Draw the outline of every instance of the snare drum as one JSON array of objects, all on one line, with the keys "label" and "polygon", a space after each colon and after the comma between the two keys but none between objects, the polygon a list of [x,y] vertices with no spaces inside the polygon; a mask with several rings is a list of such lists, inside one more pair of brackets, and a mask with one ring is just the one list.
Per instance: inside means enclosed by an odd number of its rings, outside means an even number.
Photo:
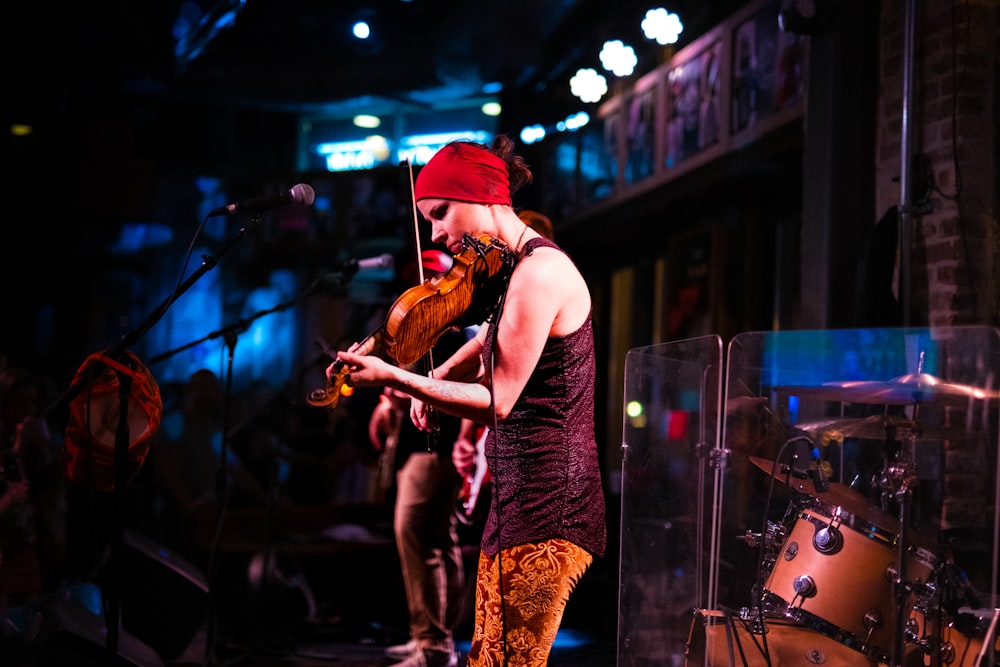
[{"label": "snare drum", "polygon": [[733,664],[748,667],[814,667],[819,664],[825,667],[876,667],[877,661],[860,656],[857,652],[826,636],[806,627],[784,620],[768,621],[760,628],[752,627],[753,623],[712,610],[696,610],[685,652],[685,667],[728,667]]},{"label": "snare drum", "polygon": [[[770,612],[790,618],[873,658],[885,661],[892,646],[894,602],[893,587],[898,576],[895,525],[885,528],[859,516],[839,514],[833,518],[813,509],[800,510],[765,585],[765,607]],[[934,569],[934,555],[925,548],[911,546],[906,550],[906,578],[918,586],[927,581]]]}]

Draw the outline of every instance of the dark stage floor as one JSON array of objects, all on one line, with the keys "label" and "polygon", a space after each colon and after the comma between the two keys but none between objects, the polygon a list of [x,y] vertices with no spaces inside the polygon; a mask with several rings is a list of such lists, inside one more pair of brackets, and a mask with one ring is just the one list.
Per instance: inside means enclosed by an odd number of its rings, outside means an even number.
[{"label": "dark stage floor", "polygon": [[[205,655],[205,634],[199,633],[182,656],[175,660],[166,663],[166,667],[194,667],[200,665],[263,667],[271,665],[291,665],[297,667],[319,667],[333,664],[354,667],[386,667],[393,663],[384,657],[384,648],[388,644],[377,628],[372,628],[371,636],[346,637],[335,631],[327,637],[318,636],[296,642],[294,646],[264,648],[232,645],[219,646],[211,657]],[[563,629],[558,637],[549,662],[550,667],[612,667],[616,664],[615,641],[603,640],[574,629]],[[464,665],[464,656],[469,644],[465,641],[459,644],[460,666]]]},{"label": "dark stage floor", "polygon": [[[392,662],[384,657],[385,646],[406,642],[406,610],[393,549],[364,550],[318,556],[315,563],[299,557],[300,568],[285,564],[280,577],[272,581],[267,594],[239,589],[241,578],[216,580],[214,589],[195,584],[188,568],[166,567],[161,558],[149,558],[145,551],[135,550],[136,562],[127,564],[121,603],[122,631],[109,642],[100,611],[100,591],[96,585],[74,586],[71,593],[56,595],[24,613],[17,624],[21,629],[18,635],[0,633],[0,667],[196,667],[289,665],[303,667],[337,664],[353,667],[388,667]],[[586,573],[571,598],[548,665],[555,667],[603,667],[615,665],[617,648],[614,564],[603,560]],[[472,629],[471,607],[456,635],[462,667]],[[222,568],[231,573],[241,568]],[[205,619],[217,619],[210,626]]]},{"label": "dark stage floor", "polygon": [[[178,667],[241,665],[261,667],[266,665],[388,667],[383,648],[408,640],[406,606],[398,557],[386,522],[331,523],[329,511],[296,510],[276,525],[290,527],[274,543],[273,557],[263,560],[258,515],[233,513],[228,524],[236,534],[227,539],[214,568],[208,563],[190,562],[140,534],[126,530],[123,548],[97,581],[73,585],[24,608],[0,633],[0,667],[99,667],[103,666]],[[617,560],[611,557],[596,560],[572,593],[549,664],[582,667],[615,665],[617,645]],[[462,658],[471,636],[474,582],[469,581],[456,638]],[[118,638],[108,641],[101,612],[118,588],[122,629]],[[479,547],[470,537],[464,546],[466,573],[474,573]],[[262,588],[260,571],[271,571]]]},{"label": "dark stage floor", "polygon": [[[214,649],[209,652],[206,628],[199,629],[181,654],[167,661],[151,651],[148,645],[127,632],[119,637],[117,653],[112,652],[105,641],[106,635],[90,632],[72,623],[67,623],[45,640],[28,644],[14,639],[0,639],[0,665],[7,667],[177,667],[226,667],[230,666],[261,667],[273,666],[320,667],[331,665],[354,667],[387,667],[393,663],[384,656],[385,647],[400,640],[380,628],[374,627],[346,632],[340,627],[292,638],[263,637],[253,645],[223,640],[213,641]],[[616,663],[616,641],[603,639],[583,631],[566,628],[559,633],[549,661],[550,667],[613,667]],[[459,640],[459,667],[463,667],[468,641]]]}]

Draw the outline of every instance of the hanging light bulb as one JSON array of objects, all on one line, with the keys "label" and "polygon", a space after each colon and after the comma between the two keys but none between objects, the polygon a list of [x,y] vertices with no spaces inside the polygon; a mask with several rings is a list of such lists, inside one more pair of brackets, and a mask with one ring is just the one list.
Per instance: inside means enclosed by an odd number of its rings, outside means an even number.
[{"label": "hanging light bulb", "polygon": [[592,68],[580,68],[570,80],[571,93],[585,103],[593,103],[597,102],[607,93],[608,89],[607,81],[605,77]]},{"label": "hanging light bulb", "polygon": [[645,36],[661,45],[672,44],[676,43],[683,30],[683,25],[678,15],[670,12],[663,8],[656,8],[648,11],[641,23],[641,27]]},{"label": "hanging light bulb", "polygon": [[620,40],[610,40],[605,42],[599,55],[602,66],[607,70],[619,77],[624,77],[630,75],[634,71],[638,61],[634,48],[626,45]]}]

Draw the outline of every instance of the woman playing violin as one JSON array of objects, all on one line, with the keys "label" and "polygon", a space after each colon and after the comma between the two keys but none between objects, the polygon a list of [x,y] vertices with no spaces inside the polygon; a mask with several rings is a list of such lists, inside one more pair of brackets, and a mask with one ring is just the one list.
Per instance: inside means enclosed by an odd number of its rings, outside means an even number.
[{"label": "woman playing violin", "polygon": [[[589,289],[572,260],[557,246],[524,223],[512,207],[511,195],[533,177],[508,136],[498,136],[491,146],[456,141],[442,148],[419,173],[415,185],[416,208],[431,228],[431,241],[459,253],[466,235],[489,234],[510,248],[516,261],[498,310],[470,341],[427,376],[408,372],[375,356],[341,352],[337,360],[348,368],[351,386],[388,386],[412,396],[410,418],[420,428],[432,429],[435,409],[491,427],[485,451],[493,482],[493,499],[484,530],[478,567],[475,627],[467,665],[545,665],[571,592],[596,557],[603,557],[606,544],[605,506],[594,429],[595,358]],[[432,655],[414,664],[433,665]]]}]

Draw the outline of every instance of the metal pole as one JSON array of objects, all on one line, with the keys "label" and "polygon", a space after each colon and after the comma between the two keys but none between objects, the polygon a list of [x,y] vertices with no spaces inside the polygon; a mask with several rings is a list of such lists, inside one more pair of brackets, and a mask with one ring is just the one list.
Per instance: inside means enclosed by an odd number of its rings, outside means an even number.
[{"label": "metal pole", "polygon": [[914,106],[915,54],[914,42],[916,7],[916,0],[905,0],[904,19],[902,107],[900,183],[899,267],[899,298],[902,314],[902,325],[909,326],[911,316],[910,299],[911,293],[911,256],[913,240],[912,226],[916,218],[913,203],[911,179],[915,140],[912,130]]}]

